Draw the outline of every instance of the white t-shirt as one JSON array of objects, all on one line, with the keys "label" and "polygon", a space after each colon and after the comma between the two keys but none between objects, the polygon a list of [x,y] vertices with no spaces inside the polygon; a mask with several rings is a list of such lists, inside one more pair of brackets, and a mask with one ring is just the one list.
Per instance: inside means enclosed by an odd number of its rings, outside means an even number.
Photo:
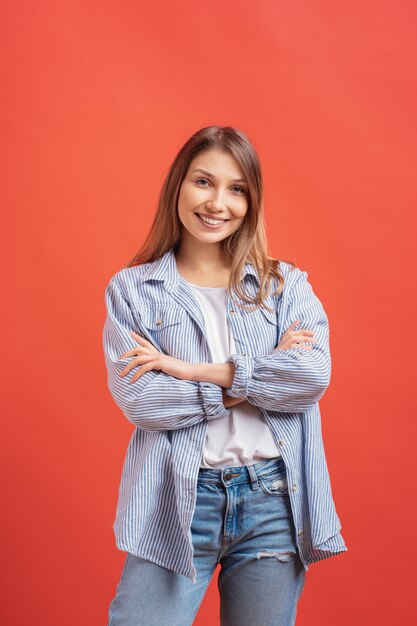
[{"label": "white t-shirt", "polygon": [[[217,468],[248,465],[281,455],[275,443],[271,432],[259,408],[245,400],[232,407],[230,416],[208,421],[208,428],[200,467],[209,468]],[[187,281],[200,305],[204,316],[207,336],[212,355],[212,362],[219,363],[225,362],[227,357],[236,352],[235,342],[226,315],[226,306],[225,301],[227,288],[201,287]]]}]

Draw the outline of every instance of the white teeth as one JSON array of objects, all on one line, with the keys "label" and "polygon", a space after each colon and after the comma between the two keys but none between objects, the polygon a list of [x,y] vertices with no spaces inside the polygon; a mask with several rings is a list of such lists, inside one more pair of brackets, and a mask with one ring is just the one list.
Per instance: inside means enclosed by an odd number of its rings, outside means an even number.
[{"label": "white teeth", "polygon": [[204,216],[200,215],[199,216],[199,217],[201,220],[210,224],[217,225],[221,224],[227,220],[217,220],[212,218],[208,218]]}]

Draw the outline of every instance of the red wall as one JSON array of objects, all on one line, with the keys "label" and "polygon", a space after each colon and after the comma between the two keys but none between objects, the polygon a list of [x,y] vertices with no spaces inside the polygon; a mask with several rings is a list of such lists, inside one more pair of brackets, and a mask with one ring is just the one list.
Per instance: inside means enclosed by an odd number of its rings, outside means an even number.
[{"label": "red wall", "polygon": [[[132,429],[107,392],[101,336],[104,319],[104,290],[109,278],[133,256],[146,235],[167,168],[182,144],[196,129],[213,123],[234,125],[245,130],[259,151],[265,176],[267,225],[271,251],[305,268],[330,317],[333,366],[332,383],[321,403],[324,438],[335,500],[349,551],[311,566],[298,611],[297,626],[388,626],[411,623],[411,596],[416,554],[414,529],[416,406],[413,370],[415,348],[415,288],[416,109],[417,15],[414,1],[229,1],[157,3],[109,0],[15,1],[3,4],[0,62],[3,88],[1,145],[3,262],[2,351],[3,414],[2,529],[2,623],[8,626],[94,626],[106,623],[108,604],[114,593],[125,555],[115,549],[112,526],[122,463]],[[196,621],[199,626],[219,624],[217,590],[214,578]]]}]

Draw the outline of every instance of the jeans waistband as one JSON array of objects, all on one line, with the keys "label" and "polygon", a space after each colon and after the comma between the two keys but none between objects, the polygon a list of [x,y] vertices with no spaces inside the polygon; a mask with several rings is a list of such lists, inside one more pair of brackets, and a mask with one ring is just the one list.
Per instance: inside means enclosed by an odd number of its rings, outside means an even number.
[{"label": "jeans waistband", "polygon": [[256,463],[252,465],[233,466],[222,468],[199,468],[198,481],[200,483],[205,482],[222,486],[229,486],[233,484],[250,483],[255,490],[258,485],[258,477],[276,473],[282,475],[286,475],[286,467],[282,455]]}]

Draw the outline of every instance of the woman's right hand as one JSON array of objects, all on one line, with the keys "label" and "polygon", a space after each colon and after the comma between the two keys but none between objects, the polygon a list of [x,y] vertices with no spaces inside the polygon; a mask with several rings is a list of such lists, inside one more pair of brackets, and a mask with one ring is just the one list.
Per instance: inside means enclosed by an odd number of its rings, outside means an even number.
[{"label": "woman's right hand", "polygon": [[[278,345],[273,351],[290,349],[294,347],[298,347],[306,349],[310,351],[313,347],[310,342],[316,342],[313,331],[311,331],[304,329],[300,329],[296,331],[291,330],[293,327],[300,323],[301,320],[297,320],[289,327],[282,337]],[[309,342],[309,343],[305,344],[305,342]]]},{"label": "woman's right hand", "polygon": [[223,399],[223,403],[226,408],[229,408],[236,405],[241,403],[242,402],[246,401],[246,398],[239,397],[237,398],[228,396],[225,392],[225,388],[223,388],[222,391]]}]

